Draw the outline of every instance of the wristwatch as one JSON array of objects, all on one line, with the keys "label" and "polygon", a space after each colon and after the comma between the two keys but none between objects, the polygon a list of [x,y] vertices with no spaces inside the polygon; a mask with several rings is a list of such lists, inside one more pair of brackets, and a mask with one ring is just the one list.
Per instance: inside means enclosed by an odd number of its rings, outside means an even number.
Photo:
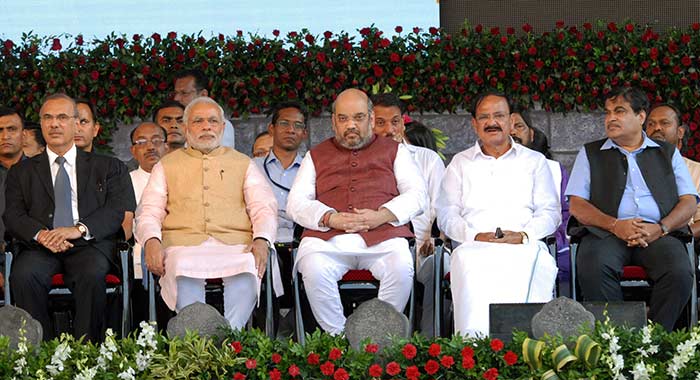
[{"label": "wristwatch", "polygon": [[81,237],[85,237],[87,235],[88,231],[86,226],[82,224],[79,223],[74,226],[77,228],[81,235]]},{"label": "wristwatch", "polygon": [[661,222],[658,223],[660,227],[662,232],[661,237],[663,237],[669,234],[669,228]]},{"label": "wristwatch", "polygon": [[522,231],[519,232],[519,233],[521,236],[521,244],[528,244],[529,242],[529,238],[526,232]]}]

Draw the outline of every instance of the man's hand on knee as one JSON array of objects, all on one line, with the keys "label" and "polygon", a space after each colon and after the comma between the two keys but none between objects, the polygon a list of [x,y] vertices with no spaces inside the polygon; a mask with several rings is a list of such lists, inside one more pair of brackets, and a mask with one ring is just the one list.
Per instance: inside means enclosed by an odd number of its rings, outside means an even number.
[{"label": "man's hand on knee", "polygon": [[262,278],[265,272],[268,258],[269,250],[269,245],[267,241],[261,238],[253,240],[251,250],[255,260],[255,265],[257,272],[258,277]]},{"label": "man's hand on knee", "polygon": [[145,247],[145,254],[146,264],[149,271],[155,275],[160,276],[165,276],[164,256],[161,241],[155,238],[151,238],[146,242]]}]

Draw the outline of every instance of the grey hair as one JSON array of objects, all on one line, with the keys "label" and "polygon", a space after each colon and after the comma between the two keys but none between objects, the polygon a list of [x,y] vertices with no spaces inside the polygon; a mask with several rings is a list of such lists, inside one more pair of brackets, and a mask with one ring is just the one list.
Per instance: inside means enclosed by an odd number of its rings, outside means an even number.
[{"label": "grey hair", "polygon": [[[42,106],[40,107],[40,111],[47,102],[52,100],[63,99],[68,101],[71,102],[74,110],[74,117],[78,117],[78,113],[77,102],[71,97],[64,93],[60,92],[52,94],[51,94],[45,97],[42,102]],[[96,118],[96,115],[93,115],[93,118]]]},{"label": "grey hair", "polygon": [[190,113],[192,108],[196,105],[202,103],[214,105],[217,107],[220,119],[223,124],[225,122],[223,109],[217,102],[210,98],[205,96],[201,96],[196,98],[189,103],[185,109],[184,112],[183,118],[186,124],[188,122]]},{"label": "grey hair", "polygon": [[[373,103],[370,98],[371,97],[367,96],[367,103],[368,113],[371,114],[373,113]],[[335,114],[336,104],[337,99],[333,101],[331,105],[331,113],[334,114]]]}]

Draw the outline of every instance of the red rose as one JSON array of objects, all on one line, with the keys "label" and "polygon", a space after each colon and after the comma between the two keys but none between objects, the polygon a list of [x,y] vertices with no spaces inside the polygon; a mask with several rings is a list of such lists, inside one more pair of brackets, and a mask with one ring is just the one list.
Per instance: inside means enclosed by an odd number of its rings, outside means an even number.
[{"label": "red rose", "polygon": [[378,348],[379,348],[377,344],[371,344],[371,343],[366,345],[364,351],[367,353],[374,353],[378,352]]},{"label": "red rose", "polygon": [[76,43],[78,46],[82,46],[84,42],[84,39],[82,35],[78,35],[76,38]]},{"label": "red rose", "polygon": [[382,376],[382,374],[383,370],[381,366],[377,364],[373,364],[369,369],[369,375],[374,378],[377,378]]},{"label": "red rose", "polygon": [[332,348],[329,353],[329,359],[334,361],[340,359],[342,356],[342,352],[340,349],[336,348]]},{"label": "red rose", "polygon": [[410,380],[419,378],[420,374],[419,368],[416,366],[410,366],[406,368],[406,377]]},{"label": "red rose", "polygon": [[270,380],[281,380],[282,376],[281,372],[276,368],[275,368],[269,372],[269,374]]},{"label": "red rose", "polygon": [[391,43],[389,39],[388,39],[385,38],[380,41],[380,45],[382,48],[386,48],[391,45],[389,44]]},{"label": "red rose", "polygon": [[307,363],[311,365],[318,365],[320,362],[320,357],[319,355],[312,352],[313,353],[309,353],[307,357]]},{"label": "red rose", "polygon": [[607,26],[608,30],[612,32],[617,32],[618,29],[617,28],[616,24],[613,22],[609,22]]},{"label": "red rose", "polygon": [[412,344],[408,343],[403,347],[402,352],[403,356],[407,359],[409,360],[414,359],[417,354],[417,348]]},{"label": "red rose", "polygon": [[99,77],[99,72],[95,70],[94,70],[90,72],[90,77],[93,81],[97,81]]},{"label": "red rose", "polygon": [[434,374],[439,370],[440,366],[438,362],[432,359],[427,361],[424,367],[425,371],[430,375]]},{"label": "red rose", "polygon": [[251,369],[253,369],[257,367],[257,363],[256,360],[251,358],[252,359],[247,359],[245,363],[246,368]]},{"label": "red rose", "polygon": [[347,371],[343,368],[340,368],[335,371],[334,376],[333,375],[334,380],[349,380],[349,375]]},{"label": "red rose", "polygon": [[504,354],[503,358],[507,365],[512,365],[516,363],[518,359],[518,355],[514,353],[515,352],[509,350]]},{"label": "red rose", "polygon": [[383,70],[380,66],[376,65],[374,65],[372,66],[373,72],[375,77],[379,77],[383,75]]},{"label": "red rose", "polygon": [[522,25],[522,30],[526,33],[530,33],[533,29],[533,27],[528,23],[526,23]]},{"label": "red rose", "polygon": [[438,33],[438,29],[434,27],[430,27],[429,29],[429,33],[432,35],[437,35]]},{"label": "red rose", "polygon": [[416,27],[413,28],[413,33],[416,34],[418,34],[420,32],[420,28]]},{"label": "red rose", "polygon": [[681,59],[681,63],[685,66],[689,66],[693,63],[692,62],[691,58],[687,56],[683,56]]},{"label": "red rose", "polygon": [[634,25],[631,23],[629,23],[625,25],[625,30],[630,33],[634,31]]},{"label": "red rose", "polygon": [[484,379],[489,380],[496,380],[498,377],[498,370],[495,368],[491,368],[485,372],[482,376]]},{"label": "red rose", "polygon": [[403,30],[404,29],[400,26],[396,26],[395,28],[395,32],[397,33],[401,33]]},{"label": "red rose", "polygon": [[274,71],[275,67],[275,64],[272,62],[267,62],[265,66],[265,67],[267,71]]},{"label": "red rose", "polygon": [[168,39],[173,39],[177,38],[177,33],[173,31],[172,31],[168,33],[167,36]]},{"label": "red rose", "polygon": [[454,365],[454,359],[452,356],[446,355],[441,358],[440,362],[442,366],[447,368],[451,368],[452,365]]},{"label": "red rose", "polygon": [[[475,362],[472,356],[466,356],[468,357],[463,357],[462,366],[465,369],[469,370],[473,368],[475,364]],[[534,97],[533,95],[533,99],[534,101]]]},{"label": "red rose", "polygon": [[282,356],[281,355],[277,353],[273,353],[271,356],[271,361],[276,364],[277,364],[282,360]]},{"label": "red rose", "polygon": [[693,23],[691,27],[693,31],[700,31],[700,23]]},{"label": "red rose", "polygon": [[530,46],[532,47],[528,48],[528,54],[533,56],[537,54],[537,48],[534,46]]},{"label": "red rose", "polygon": [[315,39],[311,34],[307,34],[305,37],[305,41],[306,40],[308,44],[313,44],[315,40]]},{"label": "red rose", "polygon": [[557,29],[559,29],[563,28],[565,24],[563,20],[557,20],[555,24]]},{"label": "red rose", "polygon": [[428,351],[429,355],[435,357],[439,356],[441,352],[441,347],[439,344],[435,343],[434,343],[430,345]]},{"label": "red rose", "polygon": [[154,41],[155,43],[159,43],[161,40],[161,36],[157,33],[153,33],[151,37]]},{"label": "red rose", "polygon": [[62,48],[62,46],[59,38],[54,38],[52,44],[51,50],[56,51],[60,51]]},{"label": "red rose", "polygon": [[328,361],[319,366],[322,373],[323,374],[327,376],[329,376],[333,374],[335,369],[335,365],[332,362]]},{"label": "red rose", "polygon": [[275,28],[272,32],[272,34],[276,37],[278,37],[280,35],[280,31],[276,29]]},{"label": "red rose", "polygon": [[386,370],[387,374],[391,376],[395,376],[401,372],[401,368],[399,364],[395,362],[392,361],[386,365]]},{"label": "red rose", "polygon": [[245,380],[247,376],[239,372],[236,372],[233,377],[233,380]]},{"label": "red rose", "polygon": [[288,370],[288,374],[293,377],[299,376],[300,375],[300,371],[299,367],[293,364],[289,366]]},{"label": "red rose", "polygon": [[400,67],[396,67],[393,71],[394,76],[399,77],[403,75],[403,69]]},{"label": "red rose", "polygon": [[512,27],[507,27],[506,32],[509,35],[513,35],[515,33],[515,29]]}]

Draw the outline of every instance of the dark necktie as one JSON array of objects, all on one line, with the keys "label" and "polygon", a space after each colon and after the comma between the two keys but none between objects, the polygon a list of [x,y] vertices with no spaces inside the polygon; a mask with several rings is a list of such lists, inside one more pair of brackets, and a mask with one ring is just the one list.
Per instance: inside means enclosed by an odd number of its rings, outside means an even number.
[{"label": "dark necktie", "polygon": [[66,227],[74,225],[72,212],[70,179],[64,165],[66,159],[60,156],[55,159],[59,166],[54,185],[54,189],[55,209],[53,223],[54,221],[54,228],[61,227]]}]

